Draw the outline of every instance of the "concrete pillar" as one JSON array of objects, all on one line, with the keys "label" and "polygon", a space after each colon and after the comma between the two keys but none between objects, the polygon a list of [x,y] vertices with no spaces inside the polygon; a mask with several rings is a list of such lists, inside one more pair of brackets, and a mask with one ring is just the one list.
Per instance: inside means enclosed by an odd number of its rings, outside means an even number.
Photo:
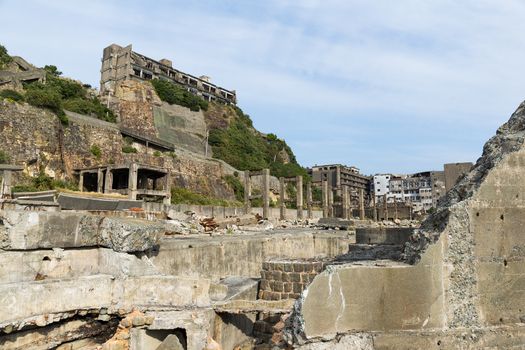
[{"label": "concrete pillar", "polygon": [[263,169],[262,172],[262,188],[263,210],[263,218],[268,220],[269,216],[269,202],[270,180],[270,170],[268,169]]},{"label": "concrete pillar", "polygon": [[12,193],[12,171],[10,170],[4,170],[3,173],[2,185],[1,192],[1,198],[11,198]]},{"label": "concrete pillar", "polygon": [[387,194],[383,195],[383,216],[384,220],[388,220],[388,211]]},{"label": "concrete pillar", "polygon": [[349,197],[348,186],[342,186],[342,218],[345,219],[349,219]]},{"label": "concrete pillar", "polygon": [[113,178],[112,169],[111,167],[107,167],[106,169],[105,184],[104,193],[110,193],[112,189]]},{"label": "concrete pillar", "polygon": [[102,168],[98,168],[97,171],[97,192],[101,193],[103,192],[104,178],[103,170]]},{"label": "concrete pillar", "polygon": [[312,218],[312,200],[313,202],[312,195],[312,189],[311,182],[309,182],[307,183],[306,192],[307,210],[307,218],[310,219]]},{"label": "concrete pillar", "polygon": [[163,204],[167,205],[171,204],[171,176],[170,172],[168,172],[165,177],[165,184],[164,189],[166,193],[166,196],[163,201]]},{"label": "concrete pillar", "polygon": [[333,204],[334,200],[334,195],[333,188],[329,188],[328,193],[328,207],[329,217],[334,217],[334,208]]},{"label": "concrete pillar", "polygon": [[[83,192],[84,173],[83,171],[80,171],[79,177],[79,181],[78,190],[81,192]],[[4,171],[4,175],[5,177],[5,173]]]},{"label": "concrete pillar", "polygon": [[322,202],[323,216],[324,218],[328,217],[329,212],[328,207],[328,183],[326,180],[322,180]]},{"label": "concrete pillar", "polygon": [[363,220],[365,219],[365,214],[364,197],[364,191],[365,190],[361,189],[359,191],[359,211],[360,219]]},{"label": "concrete pillar", "polygon": [[296,190],[297,196],[296,200],[297,210],[297,219],[299,220],[303,219],[303,177],[301,176],[297,176],[296,179]]},{"label": "concrete pillar", "polygon": [[249,214],[251,209],[251,204],[250,200],[251,192],[251,188],[250,173],[247,169],[246,171],[244,171],[245,182],[244,187],[244,208],[245,214]]},{"label": "concrete pillar", "polygon": [[372,194],[372,198],[373,206],[372,210],[373,218],[374,221],[377,221],[377,216],[378,218],[377,211],[376,202],[376,198],[375,194]]},{"label": "concrete pillar", "polygon": [[137,180],[138,170],[138,164],[136,163],[131,163],[129,168],[128,187],[128,193],[129,199],[136,200],[137,198],[137,184],[138,178]]},{"label": "concrete pillar", "polygon": [[279,191],[280,199],[280,220],[285,220],[285,213],[286,209],[285,202],[285,181],[284,177],[280,177],[279,180],[280,187]]},{"label": "concrete pillar", "polygon": [[394,198],[394,219],[396,220],[398,219],[398,215],[397,200],[398,199]]}]

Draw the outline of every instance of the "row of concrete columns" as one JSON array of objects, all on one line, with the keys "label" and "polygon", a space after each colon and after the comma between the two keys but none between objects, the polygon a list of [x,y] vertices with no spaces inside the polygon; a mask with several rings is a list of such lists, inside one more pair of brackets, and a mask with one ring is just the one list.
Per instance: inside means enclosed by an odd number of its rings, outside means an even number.
[{"label": "row of concrete columns", "polygon": [[[334,203],[333,190],[329,188],[327,180],[322,180],[322,199],[323,217],[334,217]],[[341,190],[342,194],[342,216],[344,219],[348,219],[352,217],[351,213],[352,209],[350,203],[350,188],[347,186],[342,186]],[[365,219],[364,191],[364,190],[360,188],[359,193],[359,216],[361,220]]]},{"label": "row of concrete columns", "polygon": [[[251,209],[251,199],[262,198],[263,206],[263,218],[269,218],[269,204],[270,200],[269,196],[270,190],[270,173],[269,169],[264,169],[260,171],[244,171],[244,195],[245,213],[249,213]],[[280,183],[280,217],[283,221],[286,217],[286,209],[284,197],[286,192],[285,185],[288,181],[295,183],[296,191],[297,218],[302,220],[304,207],[303,198],[303,176],[297,176],[293,178],[286,178],[282,177],[279,179]],[[262,175],[262,190],[260,195],[252,195],[251,177]],[[311,183],[307,183],[306,194],[307,217],[312,219],[312,192]]]}]

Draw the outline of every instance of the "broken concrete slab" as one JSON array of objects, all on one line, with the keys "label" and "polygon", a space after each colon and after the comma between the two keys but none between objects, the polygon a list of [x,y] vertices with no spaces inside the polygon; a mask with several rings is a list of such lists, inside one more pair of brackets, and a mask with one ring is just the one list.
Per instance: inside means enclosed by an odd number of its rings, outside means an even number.
[{"label": "broken concrete slab", "polygon": [[16,211],[1,211],[0,216],[0,248],[7,250],[29,250],[34,249],[92,247],[100,246],[107,247],[120,252],[135,252],[144,251],[155,246],[164,234],[164,226],[159,223],[144,220],[128,218],[108,217],[72,212],[38,212]]}]

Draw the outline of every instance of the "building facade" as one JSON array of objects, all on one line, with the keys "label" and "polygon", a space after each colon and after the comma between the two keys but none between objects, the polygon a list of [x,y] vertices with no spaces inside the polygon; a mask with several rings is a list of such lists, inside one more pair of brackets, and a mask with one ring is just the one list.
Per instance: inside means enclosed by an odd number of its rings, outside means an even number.
[{"label": "building facade", "polygon": [[130,79],[141,80],[164,79],[184,87],[189,91],[199,96],[208,101],[216,101],[229,104],[237,104],[237,99],[235,90],[228,90],[211,83],[209,76],[203,76],[197,77],[178,70],[172,67],[172,61],[167,59],[155,60],[133,51],[131,45],[124,47],[114,44],[104,48],[102,60],[100,88],[101,95],[110,95],[114,93],[117,83],[121,81]]},{"label": "building facade", "polygon": [[437,206],[439,199],[445,194],[444,177],[443,171],[428,171],[407,175],[380,174],[373,176],[373,192],[375,196],[376,203],[382,203],[386,197],[387,203],[403,203],[411,205],[414,211],[428,210]]},{"label": "building facade", "polygon": [[332,164],[330,165],[316,165],[309,169],[308,172],[312,179],[312,183],[317,186],[321,186],[322,181],[326,180],[329,186],[336,196],[342,196],[342,186],[348,186],[350,190],[351,199],[354,204],[357,204],[360,190],[363,190],[366,197],[370,189],[370,177],[360,174],[359,169],[353,166],[347,166],[339,164]]}]

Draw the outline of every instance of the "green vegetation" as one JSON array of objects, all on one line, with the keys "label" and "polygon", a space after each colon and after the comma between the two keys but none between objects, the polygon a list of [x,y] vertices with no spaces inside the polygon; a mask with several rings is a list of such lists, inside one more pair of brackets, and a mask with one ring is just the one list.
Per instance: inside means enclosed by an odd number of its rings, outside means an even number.
[{"label": "green vegetation", "polygon": [[90,149],[90,151],[92,154],[96,159],[100,159],[102,153],[100,147],[97,145],[92,145]]},{"label": "green vegetation", "polygon": [[197,193],[196,193],[184,188],[172,187],[171,192],[172,197],[170,201],[174,204],[188,204],[203,205],[226,206],[241,206],[241,202],[229,201],[210,197]]},{"label": "green vegetation", "polygon": [[15,90],[6,89],[0,91],[0,98],[3,98],[18,102],[24,100],[24,96]]},{"label": "green vegetation", "polygon": [[7,50],[4,46],[0,45],[0,69],[1,69],[12,61],[12,57],[9,55]]},{"label": "green vegetation", "polygon": [[136,153],[138,152],[137,149],[130,145],[126,145],[122,147],[122,152],[125,153]]},{"label": "green vegetation", "polygon": [[77,186],[71,182],[67,181],[59,180],[54,179],[42,172],[37,176],[26,179],[25,184],[18,185],[13,187],[13,192],[35,192],[40,191],[53,190],[61,188],[72,190],[77,190]]},{"label": "green vegetation", "polygon": [[161,155],[161,152],[157,150],[156,149],[153,153],[153,156],[158,157],[162,156]]},{"label": "green vegetation", "polygon": [[4,151],[0,150],[0,164],[8,164],[10,162],[10,158]]},{"label": "green vegetation", "polygon": [[116,122],[116,117],[107,107],[101,104],[98,98],[90,96],[86,86],[78,82],[68,79],[59,76],[63,73],[59,71],[56,66],[49,65],[44,67],[46,71],[46,84],[36,82],[23,85],[26,91],[25,99],[28,103],[37,107],[46,108],[50,110],[56,114],[64,125],[68,125],[68,119],[65,114],[64,109],[81,114],[90,115],[102,120],[110,122]]},{"label": "green vegetation", "polygon": [[207,110],[208,108],[208,102],[186,90],[184,87],[180,86],[165,80],[157,79],[153,79],[151,83],[160,99],[170,104],[175,104],[187,107],[192,111]]},{"label": "green vegetation", "polygon": [[307,176],[306,170],[298,164],[293,153],[284,140],[278,139],[275,134],[268,134],[266,137],[255,130],[250,117],[242,112],[239,107],[234,107],[235,115],[226,129],[215,128],[210,130],[209,143],[213,149],[214,157],[223,160],[229,164],[240,170],[259,170],[265,168],[269,168],[273,176],[278,176],[289,177],[299,175]]},{"label": "green vegetation", "polygon": [[237,176],[227,175],[224,178],[225,182],[233,189],[236,199],[236,200],[241,202],[244,201],[244,187],[239,179],[237,173]]}]

